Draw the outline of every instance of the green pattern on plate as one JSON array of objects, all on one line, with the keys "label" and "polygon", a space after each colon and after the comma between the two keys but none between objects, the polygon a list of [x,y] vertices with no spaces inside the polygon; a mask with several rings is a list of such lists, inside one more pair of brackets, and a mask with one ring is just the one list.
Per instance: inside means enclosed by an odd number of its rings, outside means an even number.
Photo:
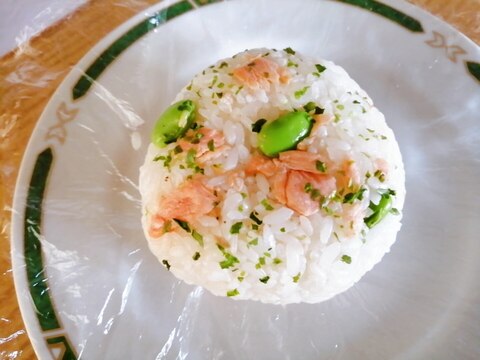
[{"label": "green pattern on plate", "polygon": [[76,360],[77,358],[68,341],[65,336],[57,336],[59,337],[49,338],[47,340],[47,344],[48,342],[50,348],[60,348],[63,352],[62,360]]},{"label": "green pattern on plate", "polygon": [[389,6],[374,0],[335,0],[337,1],[360,7],[366,9],[389,19],[395,22],[413,32],[424,32],[423,28],[420,22],[413,18]]},{"label": "green pattern on plate", "polygon": [[480,83],[480,63],[472,62],[467,61],[466,64],[468,70]]},{"label": "green pattern on plate", "polygon": [[169,20],[178,16],[194,8],[188,1],[181,1],[166,8],[149,17],[132,28],[126,33],[106,49],[88,68],[85,73],[78,81],[73,88],[72,93],[73,99],[78,99],[86,94],[94,82],[103,72],[120,54],[141,37]]},{"label": "green pattern on plate", "polygon": [[194,1],[197,5],[201,6],[214,3],[219,2],[224,0],[194,0]]},{"label": "green pattern on plate", "polygon": [[48,148],[38,155],[31,179],[28,191],[24,222],[24,252],[28,282],[31,296],[35,307],[35,311],[41,327],[43,331],[56,329],[60,328],[53,306],[50,296],[42,257],[41,238],[41,227],[42,205],[46,184],[53,158],[52,152],[51,148]]}]

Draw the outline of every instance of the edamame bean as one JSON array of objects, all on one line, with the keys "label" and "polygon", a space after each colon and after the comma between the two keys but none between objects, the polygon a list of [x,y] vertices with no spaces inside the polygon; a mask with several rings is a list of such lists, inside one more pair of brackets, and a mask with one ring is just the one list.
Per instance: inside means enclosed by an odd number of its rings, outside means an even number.
[{"label": "edamame bean", "polygon": [[288,113],[271,122],[264,125],[261,129],[258,135],[258,145],[261,151],[266,155],[272,157],[283,151],[294,149],[299,142],[308,136],[313,125],[313,120],[306,111],[298,111]]},{"label": "edamame bean", "polygon": [[154,127],[151,137],[152,143],[161,148],[165,147],[166,145],[175,141],[180,137],[184,135],[188,129],[192,126],[195,116],[195,104],[190,100],[184,100],[175,103],[168,107],[158,119]]},{"label": "edamame bean", "polygon": [[386,193],[381,194],[381,198],[378,204],[370,203],[369,208],[374,212],[369,216],[363,219],[368,228],[371,228],[378,224],[386,215],[392,211],[392,203],[393,201],[391,197],[395,195],[395,191],[389,189]]}]

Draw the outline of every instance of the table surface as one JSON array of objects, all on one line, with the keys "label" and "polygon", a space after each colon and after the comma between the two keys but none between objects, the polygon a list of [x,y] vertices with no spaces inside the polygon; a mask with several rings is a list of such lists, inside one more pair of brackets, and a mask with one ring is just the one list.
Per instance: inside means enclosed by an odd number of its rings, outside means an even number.
[{"label": "table surface", "polygon": [[[18,306],[14,288],[10,257],[9,230],[13,193],[16,179],[22,157],[29,138],[35,124],[56,88],[68,73],[73,65],[77,63],[91,47],[112,30],[135,14],[158,1],[154,0],[127,1],[128,6],[124,6],[121,1],[109,0],[91,0],[75,12],[47,29],[20,47],[0,58],[0,305],[0,358],[17,359],[34,359],[35,355],[27,335]],[[480,0],[410,0],[410,2],[425,9],[454,26],[480,45]],[[14,83],[7,81],[7,76],[22,68],[21,74],[28,76],[28,82]],[[42,76],[48,73],[48,78]]]},{"label": "table surface", "polygon": [[0,0],[0,14],[7,14],[10,16],[3,16],[0,22],[0,53],[0,57],[12,50],[20,44],[37,35],[47,28],[78,8],[89,0],[61,0],[61,6],[59,6],[59,0]]}]

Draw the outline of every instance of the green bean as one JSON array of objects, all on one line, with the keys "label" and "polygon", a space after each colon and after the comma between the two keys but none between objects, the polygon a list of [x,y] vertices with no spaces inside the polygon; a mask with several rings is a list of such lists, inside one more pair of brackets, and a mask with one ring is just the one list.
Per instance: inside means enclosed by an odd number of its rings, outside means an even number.
[{"label": "green bean", "polygon": [[151,137],[152,143],[161,148],[165,147],[168,144],[174,142],[185,134],[188,129],[192,126],[195,116],[195,104],[190,100],[185,100],[174,103],[164,111],[155,124]]},{"label": "green bean", "polygon": [[260,150],[266,155],[272,157],[283,151],[294,149],[296,148],[297,144],[309,135],[313,124],[313,120],[306,111],[298,111],[288,113],[271,122],[264,125],[261,129],[258,135],[258,145]]}]

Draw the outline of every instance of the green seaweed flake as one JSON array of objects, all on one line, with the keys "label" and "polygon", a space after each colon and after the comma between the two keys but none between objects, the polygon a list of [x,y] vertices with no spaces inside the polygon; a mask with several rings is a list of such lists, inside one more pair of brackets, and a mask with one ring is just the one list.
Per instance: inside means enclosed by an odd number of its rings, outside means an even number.
[{"label": "green seaweed flake", "polygon": [[227,291],[226,295],[229,297],[231,297],[239,295],[239,291],[236,289],[232,289],[234,290]]},{"label": "green seaweed flake", "polygon": [[310,87],[311,86],[306,86],[294,92],[294,95],[295,99],[299,99],[307,92]]}]

